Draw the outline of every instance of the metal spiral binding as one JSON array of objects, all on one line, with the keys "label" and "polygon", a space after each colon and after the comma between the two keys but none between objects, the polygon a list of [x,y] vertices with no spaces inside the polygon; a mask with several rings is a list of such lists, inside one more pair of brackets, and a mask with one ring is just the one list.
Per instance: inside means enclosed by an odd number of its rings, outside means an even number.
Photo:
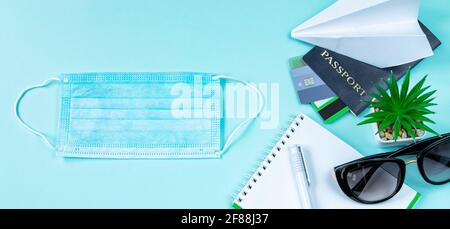
[{"label": "metal spiral binding", "polygon": [[269,169],[271,163],[277,156],[280,151],[284,148],[286,143],[286,139],[290,138],[292,134],[294,134],[296,130],[300,125],[300,121],[304,119],[304,115],[292,115],[289,122],[286,122],[285,128],[280,129],[285,131],[279,132],[276,136],[276,140],[272,141],[271,145],[266,147],[267,151],[263,151],[265,152],[269,151],[270,153],[267,157],[266,153],[258,162],[251,171],[253,172],[246,176],[244,181],[239,185],[239,189],[232,195],[233,200],[237,202],[237,203],[241,203],[243,200],[257,183],[259,179],[263,176],[265,171]]}]

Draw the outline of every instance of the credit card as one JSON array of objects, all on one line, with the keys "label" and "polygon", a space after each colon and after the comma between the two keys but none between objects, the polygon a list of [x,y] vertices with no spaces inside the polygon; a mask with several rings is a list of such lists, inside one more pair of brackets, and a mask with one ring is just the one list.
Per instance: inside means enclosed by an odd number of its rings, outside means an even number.
[{"label": "credit card", "polygon": [[315,74],[313,70],[303,62],[302,57],[297,57],[289,60],[291,69],[291,76],[299,97],[301,104],[309,104],[313,102],[329,98],[335,96],[334,92],[327,86],[317,74]]},{"label": "credit card", "polygon": [[289,64],[293,81],[301,103],[308,101],[312,106],[316,110],[326,123],[332,123],[340,117],[349,112],[349,109],[322,80],[318,75],[314,73],[310,67],[304,63],[303,56],[298,56],[290,59]]},{"label": "credit card", "polygon": [[313,107],[319,114],[327,124],[333,123],[335,121],[339,118],[348,113],[349,113],[350,109],[340,100],[338,96],[318,101],[311,103]]}]

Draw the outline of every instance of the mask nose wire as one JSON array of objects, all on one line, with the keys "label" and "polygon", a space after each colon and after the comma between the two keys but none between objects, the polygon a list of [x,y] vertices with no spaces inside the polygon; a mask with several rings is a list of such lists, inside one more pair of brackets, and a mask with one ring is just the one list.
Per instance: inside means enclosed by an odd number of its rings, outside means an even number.
[{"label": "mask nose wire", "polygon": [[20,111],[20,105],[24,97],[31,91],[36,90],[34,89],[44,88],[49,86],[54,83],[61,82],[61,79],[57,78],[51,78],[38,85],[30,87],[24,90],[19,96],[16,102],[15,107],[15,115],[21,125],[31,132],[40,137],[44,142],[47,146],[55,150],[56,149],[55,145],[51,143],[48,136],[40,131],[32,127],[27,123],[25,122],[21,116]]},{"label": "mask nose wire", "polygon": [[264,107],[264,98],[263,94],[260,89],[246,81],[232,77],[219,75],[212,78],[216,80],[221,79],[233,81],[241,83],[254,91],[255,91],[258,96],[259,106],[258,104],[258,109],[257,113],[241,123],[232,131],[225,142],[223,149],[218,153],[221,155],[227,151],[231,146],[235,140],[235,138],[239,132],[239,131],[244,129],[245,128],[252,122],[257,118],[260,116]]}]

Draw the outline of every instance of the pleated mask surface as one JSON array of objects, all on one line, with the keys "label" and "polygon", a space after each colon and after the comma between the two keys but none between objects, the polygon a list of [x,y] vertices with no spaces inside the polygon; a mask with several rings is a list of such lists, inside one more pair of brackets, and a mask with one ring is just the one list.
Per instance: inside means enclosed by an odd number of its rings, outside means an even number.
[{"label": "pleated mask surface", "polygon": [[[238,81],[254,89],[262,101],[262,95],[256,87],[244,81],[228,77],[205,73],[84,73],[80,74],[63,74],[59,78],[51,79],[38,86],[32,87],[24,91],[19,98],[16,105],[16,114],[21,123],[32,132],[38,135],[62,157],[91,158],[113,158],[124,159],[143,158],[166,159],[189,158],[219,158],[230,146],[235,139],[238,131],[244,129],[255,117],[249,118],[236,128],[225,141],[223,137],[224,116],[224,94],[221,82],[228,80]],[[60,111],[57,138],[53,141],[46,135],[27,124],[20,116],[19,105],[26,93],[37,88],[45,87],[56,82],[61,85]],[[262,108],[262,102],[260,106],[259,114]]]}]

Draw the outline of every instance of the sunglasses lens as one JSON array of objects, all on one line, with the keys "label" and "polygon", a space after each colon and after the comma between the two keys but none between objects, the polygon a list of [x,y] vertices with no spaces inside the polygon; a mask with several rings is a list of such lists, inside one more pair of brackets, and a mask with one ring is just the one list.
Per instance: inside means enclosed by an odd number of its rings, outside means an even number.
[{"label": "sunglasses lens", "polygon": [[401,169],[400,165],[394,162],[373,162],[356,168],[349,171],[346,178],[348,186],[355,197],[366,202],[375,202],[383,200],[393,195],[396,191],[398,186],[401,185],[398,178],[401,177]]},{"label": "sunglasses lens", "polygon": [[435,147],[429,151],[424,155],[423,166],[424,171],[427,178],[434,182],[440,183],[448,181],[450,178],[450,141],[446,142]]}]

